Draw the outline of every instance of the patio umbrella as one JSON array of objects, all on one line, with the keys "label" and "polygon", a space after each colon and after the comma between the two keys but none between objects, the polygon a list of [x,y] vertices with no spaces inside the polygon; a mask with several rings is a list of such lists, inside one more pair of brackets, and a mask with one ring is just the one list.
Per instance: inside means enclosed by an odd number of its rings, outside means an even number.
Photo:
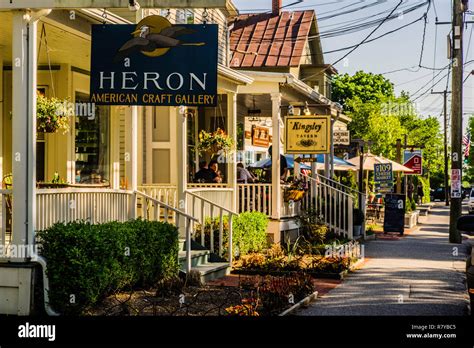
[{"label": "patio umbrella", "polygon": [[[271,158],[267,158],[254,163],[249,165],[248,167],[253,168],[262,168],[262,169],[266,168],[270,168],[272,164]],[[294,167],[294,160],[293,155],[285,155],[286,161],[287,159],[287,164],[289,169],[293,169]],[[303,169],[311,169],[311,167],[303,163],[300,163],[300,170]]]},{"label": "patio umbrella", "polygon": [[[377,156],[371,153],[365,153],[363,161],[363,170],[372,171],[374,170],[374,164],[381,164],[392,163],[392,170],[395,172],[402,172],[409,173],[414,171],[398,163],[390,160],[382,156]],[[359,170],[360,162],[360,156],[353,157],[347,161],[355,166],[357,170]]]},{"label": "patio umbrella", "polygon": [[[334,159],[335,170],[346,170],[349,168],[357,169],[353,164],[340,158],[335,156]],[[249,165],[249,167],[254,168],[267,168],[271,167],[271,158],[266,158],[268,159],[261,160],[255,163]],[[287,162],[288,166],[290,169],[294,168],[294,155],[285,155]],[[322,168],[319,164],[324,164],[324,154],[317,154],[317,164],[318,164],[317,168],[318,170]],[[311,166],[304,163],[300,163],[300,169],[311,169]]]}]

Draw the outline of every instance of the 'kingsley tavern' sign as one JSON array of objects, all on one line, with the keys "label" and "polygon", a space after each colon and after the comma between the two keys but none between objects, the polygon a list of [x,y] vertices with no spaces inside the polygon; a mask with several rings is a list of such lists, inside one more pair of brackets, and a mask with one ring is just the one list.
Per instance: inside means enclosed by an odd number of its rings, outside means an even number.
[{"label": "'kingsley tavern' sign", "polygon": [[135,25],[93,25],[92,30],[91,82],[91,102],[102,105],[206,106],[217,106],[217,59],[218,49],[217,44],[218,26],[214,24],[196,25],[172,25],[166,18],[159,16],[148,16]]},{"label": "'kingsley tavern' sign", "polygon": [[285,120],[285,154],[311,154],[330,153],[330,116],[301,116],[303,117],[288,116]]}]

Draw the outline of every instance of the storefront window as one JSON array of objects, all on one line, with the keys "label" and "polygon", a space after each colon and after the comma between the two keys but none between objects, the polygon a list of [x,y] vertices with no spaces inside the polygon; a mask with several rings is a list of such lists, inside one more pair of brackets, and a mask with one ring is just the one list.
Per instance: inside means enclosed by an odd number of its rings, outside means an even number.
[{"label": "storefront window", "polygon": [[[76,116],[75,127],[75,163],[76,167],[75,180],[76,184],[108,184],[110,179],[109,160],[110,153],[109,141],[110,107],[106,106],[95,106],[95,117]],[[88,95],[76,93],[76,103],[89,101]]]}]

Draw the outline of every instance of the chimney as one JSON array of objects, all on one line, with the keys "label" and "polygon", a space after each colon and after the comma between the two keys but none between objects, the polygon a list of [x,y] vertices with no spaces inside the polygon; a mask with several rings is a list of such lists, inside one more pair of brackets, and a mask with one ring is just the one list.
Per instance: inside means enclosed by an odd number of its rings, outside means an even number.
[{"label": "chimney", "polygon": [[282,4],[282,0],[272,0],[272,14],[275,16],[279,16],[281,13]]}]

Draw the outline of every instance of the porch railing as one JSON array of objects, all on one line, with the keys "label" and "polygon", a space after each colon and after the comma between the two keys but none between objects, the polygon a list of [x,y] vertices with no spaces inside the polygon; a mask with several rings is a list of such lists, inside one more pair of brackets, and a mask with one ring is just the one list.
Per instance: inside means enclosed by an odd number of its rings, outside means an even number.
[{"label": "porch railing", "polygon": [[139,185],[137,190],[143,193],[169,205],[173,207],[178,207],[177,196],[177,187],[173,185],[165,185],[147,184],[145,185]]},{"label": "porch railing", "polygon": [[188,183],[187,186],[188,189],[192,189],[209,188],[214,188],[224,189],[229,188],[229,185],[224,183],[219,184],[217,183]]},{"label": "porch railing", "polygon": [[[193,228],[194,237],[196,242],[209,249],[212,253],[216,253],[219,257],[224,258],[228,261],[230,266],[232,266],[232,258],[233,254],[232,245],[232,239],[233,233],[232,226],[233,218],[237,213],[201,196],[194,192],[187,190],[186,193],[187,197],[188,211],[192,216],[197,218],[197,222],[199,226],[194,225]],[[224,237],[224,230],[225,216],[227,219],[227,238]],[[218,230],[214,231],[214,219],[219,217],[218,224]],[[209,232],[209,236],[206,235],[206,221],[210,221]],[[200,235],[197,240],[196,237],[197,227],[200,227]],[[227,239],[227,251],[225,249],[224,240]],[[215,232],[218,232],[216,237]]]},{"label": "porch railing", "polygon": [[12,190],[0,190],[0,244],[1,246],[5,245],[10,242],[11,238],[11,212],[12,194]]},{"label": "porch railing", "polygon": [[48,228],[57,222],[63,222],[65,223],[77,220],[87,220],[94,224],[109,221],[125,221],[129,219],[130,205],[130,191],[118,190],[92,189],[77,189],[70,188],[66,189],[37,189],[36,226],[36,230],[43,230]]},{"label": "porch railing", "polygon": [[332,180],[323,176],[317,175],[316,178],[302,175],[302,178],[308,183],[308,191],[302,201],[302,207],[307,210],[315,211],[330,228],[334,230],[336,234],[343,235],[351,240],[353,237],[353,214],[355,193],[348,190],[344,190],[346,186]]},{"label": "porch railing", "polygon": [[272,184],[238,184],[238,205],[239,213],[247,211],[257,211],[265,214],[268,216],[272,216]]},{"label": "porch railing", "polygon": [[172,206],[158,200],[151,196],[139,191],[135,191],[134,193],[137,197],[137,216],[147,220],[156,221],[162,221],[173,224],[179,228],[184,227],[185,232],[186,258],[186,273],[189,273],[192,267],[191,260],[191,249],[192,225],[199,220],[179,210]]}]

